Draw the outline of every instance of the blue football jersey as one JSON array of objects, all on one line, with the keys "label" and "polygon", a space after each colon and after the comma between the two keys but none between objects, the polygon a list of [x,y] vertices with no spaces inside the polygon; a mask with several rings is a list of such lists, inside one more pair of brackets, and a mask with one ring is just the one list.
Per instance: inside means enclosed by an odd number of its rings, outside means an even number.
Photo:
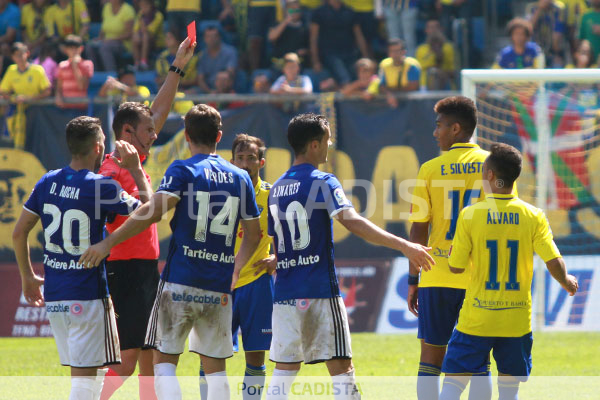
[{"label": "blue football jersey", "polygon": [[310,164],[301,164],[291,168],[273,184],[269,197],[268,234],[275,238],[275,249],[277,257],[277,274],[274,301],[308,298],[327,298],[339,296],[339,289],[334,264],[333,233],[333,218],[338,212],[354,207],[346,197],[340,183],[334,175],[320,171]]},{"label": "blue football jersey", "polygon": [[44,230],[45,244],[43,257],[44,271],[44,301],[79,300],[91,300],[107,297],[108,293],[104,263],[96,268],[84,269],[77,261],[89,246],[101,241],[104,236],[104,227],[107,216],[112,213],[128,215],[140,204],[138,200],[128,195],[117,182],[107,177],[85,170],[76,171],[68,166],[62,169],[50,171],[38,181],[24,207],[28,211],[39,216]]},{"label": "blue football jersey", "polygon": [[198,154],[188,159],[174,161],[166,171],[157,192],[175,196],[180,199],[175,208],[175,212],[170,224],[173,233],[170,243],[166,264],[161,277],[165,281],[223,293],[230,293],[235,258],[234,249],[239,219],[257,219],[260,213],[256,204],[253,184],[247,172],[236,167],[219,156],[215,155]]}]

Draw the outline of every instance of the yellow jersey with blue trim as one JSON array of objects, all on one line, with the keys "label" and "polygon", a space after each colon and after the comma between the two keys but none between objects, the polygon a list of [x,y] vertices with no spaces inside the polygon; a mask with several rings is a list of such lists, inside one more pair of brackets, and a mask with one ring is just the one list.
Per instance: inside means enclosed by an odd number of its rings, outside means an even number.
[{"label": "yellow jersey with blue trim", "polygon": [[[256,201],[260,214],[259,218],[261,239],[257,248],[246,265],[241,269],[239,279],[236,284],[235,289],[246,285],[256,280],[261,276],[266,273],[266,269],[257,275],[255,275],[256,269],[253,264],[269,256],[271,247],[272,239],[268,234],[268,196],[272,185],[267,182],[263,181],[259,178],[255,187]],[[235,253],[239,252],[243,236],[243,230],[240,224],[238,229],[235,247]]]},{"label": "yellow jersey with blue trim", "polygon": [[0,91],[11,94],[30,96],[35,96],[40,94],[50,87],[50,83],[42,66],[33,64],[29,64],[25,71],[19,71],[19,70],[16,64],[12,64],[8,68],[0,84]]},{"label": "yellow jersey with blue trim", "polygon": [[520,337],[531,332],[531,289],[533,274],[533,257],[535,252],[546,262],[562,256],[553,240],[553,236],[547,219],[543,211],[521,200],[513,194],[489,194],[485,200],[461,210],[448,262],[454,268],[470,270],[470,282],[467,288],[457,327],[458,331],[471,335],[493,337]]},{"label": "yellow jersey with blue trim", "polygon": [[484,198],[482,183],[482,166],[489,153],[473,143],[456,143],[445,153],[423,164],[419,171],[416,185],[413,191],[410,218],[410,222],[430,222],[430,230],[428,246],[432,248],[432,256],[437,264],[429,271],[421,271],[420,287],[445,287],[461,289],[466,289],[469,279],[469,274],[454,274],[450,272],[447,261],[449,251],[455,231],[459,213],[462,208]]}]

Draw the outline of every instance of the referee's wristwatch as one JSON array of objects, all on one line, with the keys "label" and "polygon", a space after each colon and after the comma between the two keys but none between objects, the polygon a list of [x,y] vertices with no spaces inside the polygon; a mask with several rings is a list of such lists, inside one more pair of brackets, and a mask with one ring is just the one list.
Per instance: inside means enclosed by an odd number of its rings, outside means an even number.
[{"label": "referee's wristwatch", "polygon": [[183,70],[179,68],[174,65],[172,65],[169,67],[169,71],[175,72],[175,73],[179,74],[182,79],[185,75],[185,74]]}]

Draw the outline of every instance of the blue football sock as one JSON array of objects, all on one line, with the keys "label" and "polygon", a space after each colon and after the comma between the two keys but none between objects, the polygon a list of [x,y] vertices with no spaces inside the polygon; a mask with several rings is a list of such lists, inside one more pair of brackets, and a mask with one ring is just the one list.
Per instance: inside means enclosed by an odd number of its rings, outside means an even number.
[{"label": "blue football sock", "polygon": [[421,362],[419,365],[419,369],[417,381],[417,395],[419,400],[438,400],[440,391],[439,377],[441,373],[441,367],[431,364]]},{"label": "blue football sock", "polygon": [[499,376],[498,381],[499,400],[518,400],[519,381],[514,380],[510,380],[502,379]]},{"label": "blue football sock", "polygon": [[201,400],[208,400],[208,386],[202,364],[200,365],[199,378],[199,384],[200,394]]},{"label": "blue football sock", "polygon": [[441,394],[439,398],[441,400],[459,400],[462,393],[465,389],[466,385],[457,380],[447,376],[445,377],[443,385]]},{"label": "blue football sock", "polygon": [[491,400],[492,396],[492,378],[490,370],[490,363],[488,363],[487,371],[483,373],[475,374],[471,377],[470,383],[469,396],[469,400]]},{"label": "blue football sock", "polygon": [[243,385],[243,400],[253,400],[260,399],[262,394],[263,388],[265,383],[266,369],[265,365],[258,367],[247,364],[246,365],[245,375]]}]

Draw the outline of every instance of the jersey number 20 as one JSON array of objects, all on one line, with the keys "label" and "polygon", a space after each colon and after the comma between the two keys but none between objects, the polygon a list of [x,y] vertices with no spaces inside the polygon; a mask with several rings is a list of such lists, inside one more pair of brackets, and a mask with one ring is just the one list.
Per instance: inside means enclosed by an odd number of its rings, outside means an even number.
[{"label": "jersey number 20", "polygon": [[[44,233],[46,243],[45,247],[47,251],[59,254],[63,254],[63,249],[69,254],[75,256],[83,254],[90,244],[90,219],[83,211],[76,209],[69,209],[62,216],[60,210],[55,204],[45,203],[43,209],[43,214],[49,214],[52,218],[50,224],[45,228]],[[63,248],[59,244],[52,243],[51,238],[59,229],[62,221],[62,228]],[[72,239],[73,235],[73,223],[77,220],[79,227],[79,245],[75,246]]]}]

